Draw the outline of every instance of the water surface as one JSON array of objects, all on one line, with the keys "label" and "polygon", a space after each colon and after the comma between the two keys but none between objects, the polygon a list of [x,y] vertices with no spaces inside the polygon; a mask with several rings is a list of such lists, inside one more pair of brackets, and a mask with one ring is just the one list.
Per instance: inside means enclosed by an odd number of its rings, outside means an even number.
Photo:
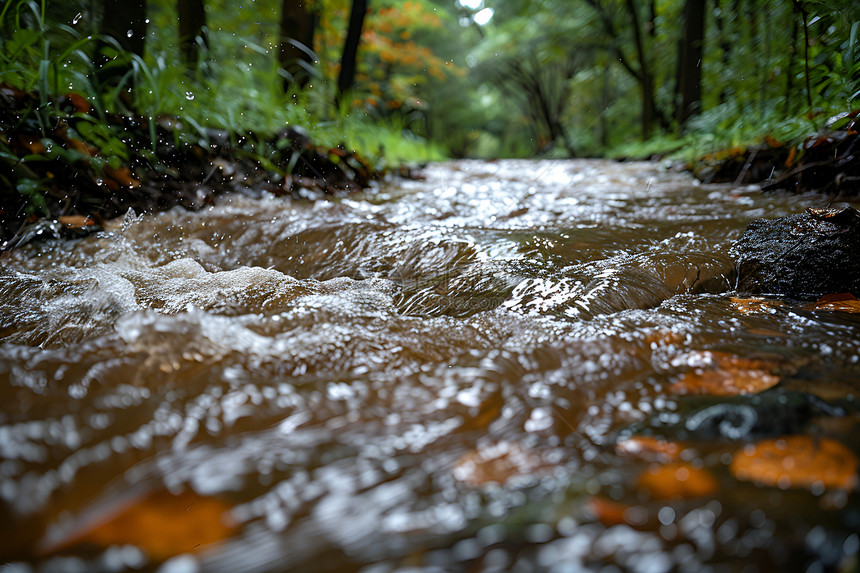
[{"label": "water surface", "polygon": [[[317,202],[233,196],[204,211],[130,215],[85,240],[34,242],[5,256],[0,275],[0,558],[26,570],[305,571],[593,571],[612,565],[631,571],[857,569],[860,513],[856,490],[766,486],[739,479],[729,470],[733,455],[758,440],[796,434],[832,439],[860,453],[860,429],[853,396],[860,388],[858,315],[808,310],[802,302],[772,300],[751,308],[737,301],[730,248],[751,219],[784,215],[827,204],[822,197],[764,194],[754,187],[704,185],[654,164],[595,161],[465,161],[429,166],[422,181],[390,181],[360,196]],[[681,479],[667,496],[643,484],[643,474],[667,463],[661,456],[631,455],[618,445],[642,434],[682,444],[681,464],[710,478],[706,491],[685,491]],[[716,370],[779,383],[755,396],[713,397],[680,393],[678,383]],[[167,534],[173,521],[200,535]]]}]

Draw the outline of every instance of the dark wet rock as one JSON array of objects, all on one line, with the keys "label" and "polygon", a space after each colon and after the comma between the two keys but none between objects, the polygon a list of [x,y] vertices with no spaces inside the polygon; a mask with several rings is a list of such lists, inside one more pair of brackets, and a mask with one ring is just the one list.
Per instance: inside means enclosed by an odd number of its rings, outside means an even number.
[{"label": "dark wet rock", "polygon": [[758,394],[719,399],[712,397],[686,397],[680,400],[677,411],[660,412],[645,425],[634,425],[621,433],[622,440],[632,434],[655,433],[671,440],[711,440],[752,441],[785,435],[801,433],[806,425],[816,416],[842,417],[848,415],[848,411],[844,405],[827,401],[809,393],[777,389],[773,389]]},{"label": "dark wet rock", "polygon": [[732,249],[737,263],[737,290],[757,294],[776,294],[798,299],[815,299],[827,294],[849,292],[860,295],[860,212],[850,206],[838,209],[809,209],[804,213],[776,219],[760,219],[752,221],[742,237]]}]

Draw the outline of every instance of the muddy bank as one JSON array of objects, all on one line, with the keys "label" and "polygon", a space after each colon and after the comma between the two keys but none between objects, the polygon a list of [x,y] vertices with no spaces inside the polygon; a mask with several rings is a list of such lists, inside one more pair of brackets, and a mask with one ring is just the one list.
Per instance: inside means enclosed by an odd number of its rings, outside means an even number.
[{"label": "muddy bank", "polygon": [[858,111],[836,115],[828,120],[824,129],[800,142],[784,142],[768,137],[759,145],[731,148],[707,155],[687,167],[698,179],[706,183],[760,184],[763,190],[784,190],[796,192],[816,191],[836,196],[856,196],[860,191],[860,144],[857,139],[860,122]]},{"label": "muddy bank", "polygon": [[212,204],[217,196],[229,192],[255,195],[263,192],[300,197],[347,193],[365,188],[383,174],[355,152],[342,146],[330,148],[315,144],[301,128],[291,128],[272,135],[237,133],[183,124],[177,118],[164,116],[151,119],[142,116],[99,113],[78,94],[68,94],[51,102],[49,115],[35,95],[0,83],[0,249],[9,249],[28,237],[28,226],[42,219],[57,222],[40,230],[51,233],[80,232],[133,209],[138,213],[164,210],[177,205],[193,210]]}]

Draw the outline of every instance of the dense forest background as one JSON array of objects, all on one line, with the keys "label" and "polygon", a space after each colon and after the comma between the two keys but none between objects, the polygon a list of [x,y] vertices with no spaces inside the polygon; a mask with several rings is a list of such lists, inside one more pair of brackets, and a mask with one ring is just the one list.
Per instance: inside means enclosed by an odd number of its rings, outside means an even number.
[{"label": "dense forest background", "polygon": [[451,156],[558,156],[639,155],[682,148],[700,153],[768,135],[780,139],[814,131],[836,115],[853,111],[860,96],[860,7],[853,1],[749,0],[356,0],[151,0],[142,3],[113,0],[6,1],[0,14],[0,82],[39,96],[38,115],[46,122],[55,97],[76,91],[101,113],[136,113],[147,117],[176,116],[188,130],[224,129],[231,133],[275,133],[287,126],[298,127],[330,145],[341,144],[393,161]]}]

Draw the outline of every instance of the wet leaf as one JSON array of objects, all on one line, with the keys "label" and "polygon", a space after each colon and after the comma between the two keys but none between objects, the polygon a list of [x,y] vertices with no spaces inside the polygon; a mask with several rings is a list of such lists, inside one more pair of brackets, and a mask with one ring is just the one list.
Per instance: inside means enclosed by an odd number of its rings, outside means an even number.
[{"label": "wet leaf", "polygon": [[687,357],[687,363],[697,367],[683,374],[681,379],[670,387],[670,391],[677,394],[703,394],[715,396],[730,396],[759,393],[776,385],[781,380],[773,372],[783,365],[775,360],[742,358],[732,354],[714,351],[707,351],[692,354]]},{"label": "wet leaf", "polygon": [[130,169],[126,166],[122,166],[117,168],[105,167],[104,170],[105,174],[111,181],[115,182],[122,187],[135,188],[139,187],[140,182],[133,177]]},{"label": "wet leaf", "polygon": [[89,113],[92,108],[91,104],[83,97],[76,93],[69,93],[64,96],[65,101],[69,103],[73,108],[75,112],[82,113]]},{"label": "wet leaf", "polygon": [[187,492],[177,495],[161,490],[141,497],[128,506],[115,511],[104,511],[101,515],[91,516],[70,534],[46,544],[46,552],[53,552],[79,545],[93,545],[104,548],[114,545],[134,545],[145,551],[151,559],[161,561],[179,554],[193,551],[201,547],[226,539],[234,533],[235,527],[225,521],[226,513],[230,508],[224,501]]},{"label": "wet leaf", "polygon": [[731,297],[730,300],[740,313],[745,314],[749,314],[764,313],[773,314],[776,308],[782,306],[782,302],[768,300],[761,298],[743,298]]},{"label": "wet leaf", "polygon": [[94,219],[88,216],[78,215],[70,215],[66,216],[61,216],[57,219],[64,227],[72,229],[81,229],[87,227],[93,226],[97,223]]},{"label": "wet leaf", "polygon": [[684,448],[681,444],[650,436],[633,436],[616,443],[616,450],[619,454],[623,454],[647,461],[669,462],[679,460]]},{"label": "wet leaf", "polygon": [[813,311],[834,311],[852,313],[860,313],[860,300],[851,293],[842,293],[838,294],[833,294],[825,295],[812,304],[804,306],[804,310]]},{"label": "wet leaf", "polygon": [[647,334],[644,339],[645,343],[652,347],[663,347],[681,344],[685,339],[684,335],[671,330],[658,329]]},{"label": "wet leaf", "polygon": [[797,147],[791,147],[788,157],[785,162],[785,167],[789,168],[793,167],[797,162],[798,156],[798,152]]},{"label": "wet leaf", "polygon": [[587,509],[599,522],[608,527],[619,525],[642,525],[644,521],[647,521],[647,511],[645,508],[616,501],[607,498],[601,495],[595,495],[587,503]]},{"label": "wet leaf", "polygon": [[665,465],[653,464],[641,473],[636,483],[637,488],[647,490],[650,494],[651,498],[657,500],[686,499],[709,496],[715,494],[719,488],[716,478],[706,469],[696,467],[686,462],[674,462]]},{"label": "wet leaf", "polygon": [[783,489],[792,488],[802,488],[813,489],[817,487],[848,490],[853,489],[857,483],[858,458],[852,451],[838,441],[826,438],[816,438],[808,436],[789,436],[781,438],[766,440],[746,446],[735,454],[729,469],[736,478],[743,481],[751,481],[760,485],[779,487]]},{"label": "wet leaf", "polygon": [[491,483],[503,484],[512,478],[529,476],[537,472],[545,473],[549,468],[537,454],[526,450],[514,442],[501,442],[492,446],[478,449],[467,453],[459,459],[453,470],[453,474],[456,479],[471,486],[479,486]]},{"label": "wet leaf", "polygon": [[765,135],[765,142],[770,148],[775,149],[781,148],[784,144],[782,142],[770,135]]}]

